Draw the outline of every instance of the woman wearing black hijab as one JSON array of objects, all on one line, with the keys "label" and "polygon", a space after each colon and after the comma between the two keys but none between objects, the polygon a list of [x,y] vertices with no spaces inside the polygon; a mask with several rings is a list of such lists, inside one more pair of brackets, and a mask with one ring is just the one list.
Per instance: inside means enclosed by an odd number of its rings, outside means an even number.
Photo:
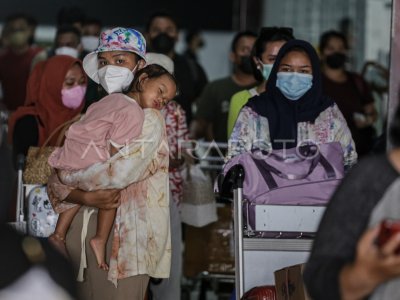
[{"label": "woman wearing black hijab", "polygon": [[308,42],[300,40],[291,40],[280,49],[268,80],[265,92],[250,99],[240,112],[229,140],[228,159],[241,153],[254,149],[269,150],[273,149],[292,148],[301,143],[307,141],[317,144],[327,143],[336,141],[341,143],[344,154],[344,167],[349,167],[356,163],[357,155],[350,131],[342,114],[334,102],[329,98],[322,95],[321,74],[318,55],[314,49]]}]

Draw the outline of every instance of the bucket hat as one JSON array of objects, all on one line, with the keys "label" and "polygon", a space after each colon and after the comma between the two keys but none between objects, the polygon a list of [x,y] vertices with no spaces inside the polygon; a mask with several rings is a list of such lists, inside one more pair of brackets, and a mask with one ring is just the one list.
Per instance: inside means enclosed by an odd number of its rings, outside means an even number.
[{"label": "bucket hat", "polygon": [[146,61],[146,43],[145,39],[142,34],[138,31],[132,28],[114,27],[116,28],[109,29],[102,32],[99,38],[99,44],[96,50],[86,55],[83,60],[83,67],[86,73],[91,79],[97,83],[99,83],[98,70],[98,63],[97,54],[102,52],[113,51],[126,51],[134,53],[138,55]]}]

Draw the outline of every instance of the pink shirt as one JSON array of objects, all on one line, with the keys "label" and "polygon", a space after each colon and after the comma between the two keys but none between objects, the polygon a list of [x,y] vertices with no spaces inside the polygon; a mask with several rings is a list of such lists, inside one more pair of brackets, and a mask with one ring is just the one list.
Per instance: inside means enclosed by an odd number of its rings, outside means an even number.
[{"label": "pink shirt", "polygon": [[66,139],[63,147],[56,149],[49,158],[49,164],[54,168],[68,170],[77,170],[86,168],[92,164],[105,161],[110,157],[109,152],[109,146],[110,142],[115,148],[120,148],[128,144],[140,135],[142,130],[144,119],[144,114],[143,110],[134,99],[120,93],[117,93],[106,96],[99,101],[90,105],[86,113],[81,120],[71,125],[66,134]]}]

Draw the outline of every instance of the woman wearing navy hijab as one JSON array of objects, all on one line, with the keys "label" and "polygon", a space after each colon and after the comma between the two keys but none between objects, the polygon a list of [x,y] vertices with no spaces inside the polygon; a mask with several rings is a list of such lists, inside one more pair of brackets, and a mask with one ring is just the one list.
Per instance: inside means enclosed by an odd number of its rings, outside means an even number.
[{"label": "woman wearing navy hijab", "polygon": [[320,144],[332,142],[340,142],[344,153],[344,164],[346,169],[356,163],[357,155],[350,131],[342,114],[334,102],[330,98],[323,96],[322,92],[320,64],[318,56],[312,45],[305,41],[295,39],[288,42],[280,49],[268,80],[265,92],[250,99],[240,112],[229,140],[229,145],[227,159],[253,149],[269,150],[274,149],[292,148],[305,142],[311,142],[315,144]]}]

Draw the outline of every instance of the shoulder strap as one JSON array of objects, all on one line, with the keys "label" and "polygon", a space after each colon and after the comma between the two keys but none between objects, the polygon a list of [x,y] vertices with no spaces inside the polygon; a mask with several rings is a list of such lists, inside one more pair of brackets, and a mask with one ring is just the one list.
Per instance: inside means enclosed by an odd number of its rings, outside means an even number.
[{"label": "shoulder strap", "polygon": [[38,154],[42,152],[44,147],[46,147],[51,139],[58,133],[59,133],[59,135],[56,142],[56,146],[59,147],[61,146],[62,141],[63,141],[66,130],[68,129],[70,125],[80,119],[81,115],[80,113],[73,118],[63,123],[53,130],[53,131],[45,141],[38,152]]}]

